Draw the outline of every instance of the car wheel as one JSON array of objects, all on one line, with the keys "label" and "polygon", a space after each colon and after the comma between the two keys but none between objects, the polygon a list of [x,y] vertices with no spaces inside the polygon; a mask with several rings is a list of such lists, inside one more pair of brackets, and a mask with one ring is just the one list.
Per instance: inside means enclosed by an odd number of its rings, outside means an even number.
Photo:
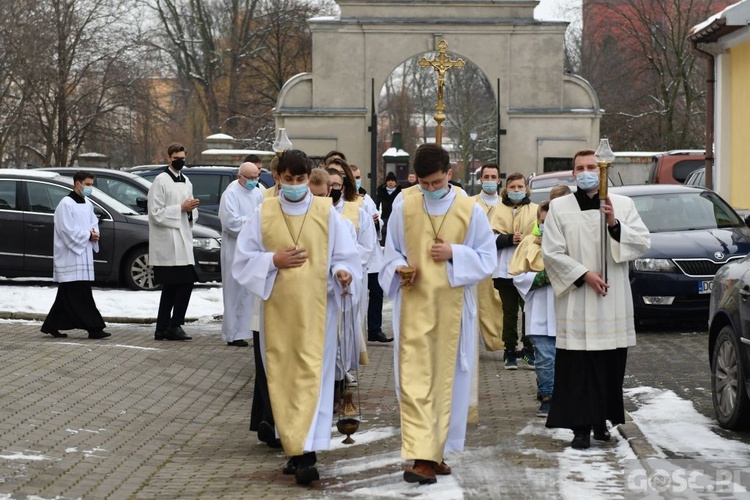
[{"label": "car wheel", "polygon": [[712,399],[717,421],[722,428],[735,429],[746,428],[750,419],[750,402],[745,385],[745,373],[740,357],[740,347],[739,342],[731,326],[725,326],[720,332],[715,342],[711,364],[712,375],[711,379],[712,389]]},{"label": "car wheel", "polygon": [[141,247],[129,253],[125,260],[123,268],[124,280],[127,287],[134,290],[154,290],[161,287],[154,282],[153,270],[149,265],[148,247]]}]

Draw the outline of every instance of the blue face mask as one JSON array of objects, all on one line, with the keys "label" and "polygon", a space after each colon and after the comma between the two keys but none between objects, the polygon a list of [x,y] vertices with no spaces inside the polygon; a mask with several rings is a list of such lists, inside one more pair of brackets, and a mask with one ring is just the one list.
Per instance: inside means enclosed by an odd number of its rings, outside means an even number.
[{"label": "blue face mask", "polygon": [[244,186],[247,190],[253,190],[258,184],[258,179],[252,179],[254,180],[246,179],[246,182]]},{"label": "blue face mask", "polygon": [[515,203],[518,203],[522,201],[526,198],[526,191],[512,192],[514,191],[508,191],[507,193],[510,200]]},{"label": "blue face mask", "polygon": [[281,183],[281,194],[288,200],[294,202],[301,200],[304,197],[308,190],[308,186],[307,183],[294,185],[288,185]]},{"label": "blue face mask", "polygon": [[491,194],[495,194],[497,191],[498,185],[496,181],[483,181],[482,184],[482,189],[487,193]]},{"label": "blue face mask", "polygon": [[84,186],[82,192],[84,197],[87,197],[91,195],[92,194],[93,188],[90,186]]},{"label": "blue face mask", "polygon": [[585,191],[589,191],[594,189],[599,186],[599,177],[598,173],[585,171],[580,173],[576,176],[576,183],[579,188]]},{"label": "blue face mask", "polygon": [[356,187],[358,191],[361,187],[361,179],[356,179],[355,181],[356,183]]},{"label": "blue face mask", "polygon": [[444,187],[434,191],[428,191],[420,187],[420,189],[426,199],[433,200],[437,200],[445,196],[448,190],[448,186],[444,186]]}]

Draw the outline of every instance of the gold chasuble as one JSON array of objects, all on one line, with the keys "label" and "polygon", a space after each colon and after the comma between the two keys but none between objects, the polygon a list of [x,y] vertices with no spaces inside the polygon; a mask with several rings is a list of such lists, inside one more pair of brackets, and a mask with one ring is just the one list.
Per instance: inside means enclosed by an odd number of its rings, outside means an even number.
[{"label": "gold chasuble", "polygon": [[263,190],[263,195],[264,199],[276,197],[276,187],[277,186],[273,185]]},{"label": "gold chasuble", "polygon": [[329,198],[313,197],[307,214],[291,216],[283,213],[278,196],[265,199],[261,206],[261,227],[263,243],[267,251],[274,252],[295,246],[292,234],[299,237],[297,247],[307,250],[308,259],[301,267],[278,270],[270,297],[264,303],[264,330],[267,380],[273,415],[285,453],[289,456],[301,455],[316,412],[320,389],[326,331],[327,284],[329,270],[328,255],[328,227],[331,202]]},{"label": "gold chasuble", "polygon": [[539,272],[545,269],[542,257],[541,242],[541,236],[532,235],[525,237],[518,246],[513,255],[509,264],[508,274],[514,276],[526,272]]},{"label": "gold chasuble", "polygon": [[359,234],[359,209],[362,202],[358,202],[344,202],[344,206],[341,215],[343,216],[353,224],[357,235]]},{"label": "gold chasuble", "polygon": [[[488,351],[497,351],[504,348],[504,343],[502,342],[503,320],[502,304],[498,291],[494,288],[492,276],[486,279],[477,284],[477,294],[479,327],[485,346]],[[487,215],[488,219],[491,224],[493,215],[497,211],[497,207],[488,205],[484,202],[480,194],[473,197]]]},{"label": "gold chasuble", "polygon": [[449,429],[454,376],[464,301],[465,287],[451,287],[447,274],[447,262],[434,262],[429,252],[436,236],[433,228],[440,228],[438,237],[446,242],[464,244],[471,220],[474,199],[456,194],[453,205],[444,216],[429,216],[425,213],[422,196],[408,196],[403,203],[405,243],[407,262],[418,270],[413,287],[401,289],[401,308],[399,346],[399,377],[403,458],[430,460],[440,463]]},{"label": "gold chasuble", "polygon": [[531,235],[537,215],[538,204],[533,203],[519,206],[515,213],[513,207],[502,204],[501,200],[493,211],[492,217],[490,220],[490,225],[495,233],[512,234],[519,232],[524,236]]}]

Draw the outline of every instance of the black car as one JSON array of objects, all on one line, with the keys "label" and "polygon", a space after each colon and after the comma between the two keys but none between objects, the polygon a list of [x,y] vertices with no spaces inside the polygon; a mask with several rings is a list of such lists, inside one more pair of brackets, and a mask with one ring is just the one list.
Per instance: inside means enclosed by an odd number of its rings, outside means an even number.
[{"label": "black car", "polygon": [[[51,277],[53,265],[54,212],[60,200],[73,190],[73,179],[48,171],[1,169],[0,175],[0,275],[7,277]],[[154,289],[153,273],[148,264],[148,217],[140,214],[96,188],[89,198],[99,219],[101,236],[100,251],[94,256],[94,265],[97,281],[124,284],[133,289]],[[220,234],[209,228],[196,224],[193,228],[193,243],[197,274],[200,281],[221,281],[220,259]]]},{"label": "black car", "polygon": [[610,188],[610,192],[631,197],[651,235],[651,247],[648,253],[630,263],[630,277],[636,321],[691,316],[707,318],[714,274],[725,264],[742,259],[750,252],[750,230],[740,216],[716,193],[707,189],[671,184],[624,186]]},{"label": "black car", "polygon": [[716,418],[720,426],[729,429],[746,429],[750,427],[750,256],[738,261],[727,265],[718,271],[714,279],[710,305],[708,350],[711,373],[712,399]]},{"label": "black car", "polygon": [[[218,214],[221,196],[229,184],[237,178],[238,167],[222,166],[188,165],[182,171],[190,180],[193,186],[194,197],[200,200],[200,206],[204,209]],[[151,181],[167,167],[163,166],[154,166],[148,169],[143,169],[139,167],[135,167],[131,170],[138,175]],[[266,170],[261,170],[259,185],[265,188],[272,186],[274,182],[271,173]]]},{"label": "black car", "polygon": [[[147,209],[147,201],[148,191],[152,183],[152,179],[148,179],[126,171],[101,168],[87,168],[86,171],[94,175],[94,186],[118,201],[126,205],[136,212],[145,214]],[[209,227],[219,232],[222,230],[220,219],[215,212],[199,207],[199,224]],[[71,177],[81,168],[63,167],[52,167],[37,170],[55,172]],[[166,167],[160,167],[162,171]]]}]

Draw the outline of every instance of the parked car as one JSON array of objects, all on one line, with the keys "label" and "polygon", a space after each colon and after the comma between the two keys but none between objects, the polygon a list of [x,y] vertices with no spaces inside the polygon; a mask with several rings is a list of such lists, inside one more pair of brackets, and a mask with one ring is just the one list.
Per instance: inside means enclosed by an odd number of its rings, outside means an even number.
[{"label": "parked car", "polygon": [[685,182],[685,185],[691,186],[706,187],[705,176],[705,166],[697,169],[690,173]]},{"label": "parked car", "polygon": [[[549,194],[552,188],[561,184],[567,185],[573,191],[577,190],[575,178],[571,170],[550,172],[539,174],[534,174],[530,176],[527,182],[531,192],[530,198],[533,203],[538,203],[549,199]],[[608,178],[608,185],[613,186],[612,178]]]},{"label": "parked car", "polygon": [[710,306],[708,352],[711,374],[711,384],[712,398],[716,419],[721,427],[729,429],[748,429],[750,425],[750,256],[722,267],[717,273],[714,279]]},{"label": "parked car", "polygon": [[[230,183],[237,178],[238,167],[222,166],[188,165],[181,171],[188,177],[193,185],[194,197],[201,201],[200,206],[205,210],[218,213],[221,195]],[[132,168],[133,172],[150,181],[162,172],[167,165],[146,169],[138,167]],[[274,182],[271,173],[266,170],[261,170],[259,182],[264,188],[270,187]]]},{"label": "parked car", "polygon": [[707,317],[714,275],[725,264],[742,259],[750,252],[750,230],[740,216],[717,193],[706,189],[670,184],[613,187],[610,192],[627,196],[632,199],[643,221],[650,231],[651,247],[648,253],[630,263],[630,277],[636,320],[694,316]]},{"label": "parked car", "polygon": [[673,150],[654,155],[652,159],[651,174],[650,182],[654,184],[680,184],[684,183],[691,172],[705,165],[705,152],[702,150]]},{"label": "parked car", "polygon": [[[94,186],[129,207],[134,211],[143,214],[147,214],[147,203],[148,191],[153,181],[126,171],[101,168],[87,168],[86,171],[95,175]],[[222,229],[220,220],[216,212],[199,207],[199,223],[203,226],[209,227],[220,233]],[[81,168],[63,167],[37,169],[41,171],[52,171],[71,177]]]},{"label": "parked car", "polygon": [[[0,256],[0,275],[8,277],[52,277],[53,263],[54,211],[60,200],[73,190],[72,178],[48,171],[1,169],[0,174]],[[97,281],[123,284],[135,290],[157,288],[153,281],[153,271],[148,265],[148,219],[95,187],[90,198],[99,221],[101,237],[100,250],[95,256],[94,265]],[[221,281],[220,259],[220,233],[196,223],[193,228],[193,243],[197,274],[200,281]]]}]

